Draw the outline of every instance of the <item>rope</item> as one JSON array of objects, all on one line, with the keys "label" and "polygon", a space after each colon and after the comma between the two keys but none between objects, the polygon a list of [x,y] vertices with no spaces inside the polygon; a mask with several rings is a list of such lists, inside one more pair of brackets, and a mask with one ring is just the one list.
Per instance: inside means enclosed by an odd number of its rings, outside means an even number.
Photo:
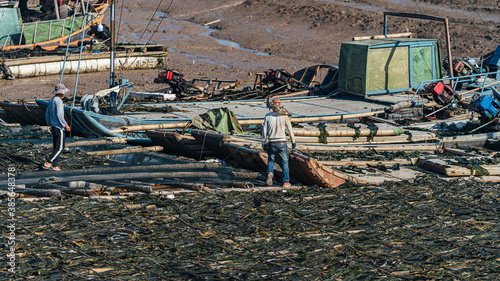
[{"label": "rope", "polygon": [[483,24],[487,29],[491,35],[497,43],[498,44],[500,44],[500,42],[498,40],[487,25],[486,24],[485,22],[475,7],[473,3],[469,0],[469,3],[472,5],[473,9],[477,14],[480,18]]},{"label": "rope", "polygon": [[73,131],[72,129],[73,125],[72,127],[73,121],[73,111],[74,107],[71,107],[70,112],[71,119],[70,124],[70,137],[72,137],[72,133]]},{"label": "rope", "polygon": [[117,36],[115,37],[117,38],[119,37],[121,26],[121,22],[122,16],[125,0],[124,0],[121,2],[120,13],[120,17],[119,15],[120,20],[118,24]]},{"label": "rope", "polygon": [[[75,103],[76,95],[77,90],[78,80],[80,69],[81,59],[82,55],[85,36],[85,33],[87,21],[87,16],[84,17],[83,26],[82,38],[81,40],[79,57],[78,64],[77,72],[75,82],[74,94],[73,95],[72,107],[74,107]],[[86,7],[85,10],[85,15],[87,15],[90,1],[87,1]],[[69,43],[68,46],[69,48]]]},{"label": "rope", "polygon": [[208,131],[205,131],[205,133],[201,149],[200,154],[199,162],[200,161],[201,161],[204,149],[205,141],[206,141],[206,137],[208,133]]},{"label": "rope", "polygon": [[[72,22],[70,30],[70,35],[68,38],[67,46],[66,49],[65,56],[63,64],[60,78],[59,83],[63,83],[62,82],[64,72],[65,66],[67,59],[69,51],[69,47],[71,40],[71,34],[73,33],[73,29],[76,16],[77,9],[79,2],[79,0],[77,0],[76,3],[73,16]],[[82,42],[83,44],[83,40],[82,38]]]}]

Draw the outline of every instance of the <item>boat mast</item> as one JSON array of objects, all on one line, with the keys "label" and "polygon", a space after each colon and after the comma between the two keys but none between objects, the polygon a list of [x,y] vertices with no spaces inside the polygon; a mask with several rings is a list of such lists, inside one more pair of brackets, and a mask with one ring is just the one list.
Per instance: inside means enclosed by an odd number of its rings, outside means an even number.
[{"label": "boat mast", "polygon": [[110,71],[109,88],[116,86],[115,77],[115,52],[114,54],[115,48],[115,6],[116,0],[111,0],[110,9],[110,41]]}]

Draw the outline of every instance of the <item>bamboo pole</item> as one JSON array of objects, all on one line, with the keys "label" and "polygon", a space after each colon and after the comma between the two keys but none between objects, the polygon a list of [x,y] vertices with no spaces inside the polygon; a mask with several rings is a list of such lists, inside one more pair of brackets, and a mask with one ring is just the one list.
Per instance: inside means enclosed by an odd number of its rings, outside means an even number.
[{"label": "bamboo pole", "polygon": [[[136,179],[165,178],[210,178],[233,179],[245,179],[249,180],[258,178],[260,174],[256,172],[219,171],[179,171],[157,172],[134,172],[110,174],[93,174],[69,176],[52,176],[53,181],[47,183],[58,183],[74,181],[98,181],[113,180]],[[17,179],[15,183],[19,184],[32,185],[38,183],[40,179],[38,178],[27,178],[23,179]]]},{"label": "bamboo pole", "polygon": [[138,153],[156,151],[161,151],[165,148],[162,146],[154,146],[150,147],[131,147],[122,149],[112,150],[99,151],[87,152],[87,154],[92,155],[100,156],[111,155],[121,154]]},{"label": "bamboo pole", "polygon": [[377,164],[388,165],[393,165],[397,164],[404,165],[411,165],[413,164],[411,160],[394,160],[392,161],[317,161],[320,163],[324,165],[331,166],[346,166],[351,165],[358,166],[379,165]]},{"label": "bamboo pole", "polygon": [[137,131],[155,130],[160,129],[170,129],[183,128],[189,124],[188,122],[181,122],[179,123],[171,123],[155,124],[141,125],[125,126],[110,130],[110,133],[119,133]]},{"label": "bamboo pole", "polygon": [[[340,129],[329,131],[327,131],[329,137],[355,137],[357,132],[353,129],[349,129]],[[404,131],[404,129],[399,127],[392,129],[380,129],[376,131],[376,136],[396,136],[402,134]],[[319,137],[321,135],[320,131],[297,130],[293,130],[295,136]],[[365,137],[371,135],[371,130],[367,129],[360,129],[359,134],[360,132],[360,137]]]},{"label": "bamboo pole", "polygon": [[[398,136],[376,137],[371,141],[367,141],[366,137],[362,137],[354,140],[352,137],[328,137],[327,140],[328,144],[379,144],[402,143],[408,143],[408,135],[400,135]],[[414,135],[411,140],[414,142],[427,141],[435,141],[439,139],[434,136],[430,135]],[[318,137],[296,137],[295,140],[298,143],[320,143]]]},{"label": "bamboo pole", "polygon": [[435,145],[404,145],[406,144],[387,146],[331,146],[323,145],[311,146],[298,144],[297,149],[301,151],[314,152],[321,152],[344,151],[364,151],[372,149],[379,151],[433,151],[437,149]]},{"label": "bamboo pole", "polygon": [[116,137],[118,138],[108,138],[100,140],[77,141],[66,144],[66,147],[71,147],[90,146],[108,144],[126,144],[128,139],[124,138],[120,138]]},{"label": "bamboo pole", "polygon": [[106,185],[106,188],[112,188],[125,189],[129,191],[136,191],[149,194],[153,192],[153,188],[152,185],[148,184],[144,184],[128,183],[116,181],[108,180],[110,181],[104,181],[102,185]]},{"label": "bamboo pole", "polygon": [[367,40],[372,39],[376,39],[395,38],[410,38],[412,37],[412,33],[410,32],[404,32],[406,33],[402,33],[388,34],[387,37],[384,35],[377,35],[367,36],[353,37],[353,41]]},{"label": "bamboo pole", "polygon": [[[316,122],[325,121],[330,121],[350,119],[357,118],[367,117],[386,112],[383,110],[377,111],[351,114],[337,115],[314,117],[291,118],[291,122],[296,123]],[[110,130],[110,133],[120,133],[136,131],[154,130],[161,129],[170,129],[183,128],[189,124],[188,122],[182,122],[180,123],[173,123],[153,124],[143,125],[125,126]],[[264,119],[253,119],[251,120],[243,120],[239,121],[240,125],[255,125],[264,123]]]},{"label": "bamboo pole", "polygon": [[[38,189],[26,188],[22,188],[16,187],[13,192],[16,193],[38,197],[59,197],[61,196],[61,192],[60,190],[48,189],[41,189],[43,190]],[[9,189],[5,188],[0,188],[0,190],[8,191],[7,190]]]},{"label": "bamboo pole", "polygon": [[[24,174],[20,174],[16,175],[16,179],[34,178],[38,178],[56,176],[60,177],[71,176],[101,174],[135,173],[140,172],[151,172],[155,171],[162,172],[172,171],[189,170],[218,170],[222,167],[221,163],[210,163],[192,162],[194,163],[178,164],[150,165],[139,165],[119,167],[109,167],[99,168],[83,169],[56,171],[37,171]],[[0,178],[0,179],[5,180],[7,179],[7,174]]]}]

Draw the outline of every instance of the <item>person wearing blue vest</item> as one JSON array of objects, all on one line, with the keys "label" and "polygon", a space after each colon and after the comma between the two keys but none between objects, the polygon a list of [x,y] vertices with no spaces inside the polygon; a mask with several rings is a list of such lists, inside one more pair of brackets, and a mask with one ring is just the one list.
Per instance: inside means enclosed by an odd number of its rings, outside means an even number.
[{"label": "person wearing blue vest", "polygon": [[64,106],[62,98],[69,91],[64,84],[57,84],[53,93],[54,96],[49,102],[45,115],[46,122],[49,127],[53,137],[53,151],[52,153],[44,164],[42,168],[46,169],[50,169],[60,171],[59,164],[59,159],[64,149],[65,143],[65,134],[64,130],[70,131],[70,127],[67,123],[65,119],[64,112]]}]

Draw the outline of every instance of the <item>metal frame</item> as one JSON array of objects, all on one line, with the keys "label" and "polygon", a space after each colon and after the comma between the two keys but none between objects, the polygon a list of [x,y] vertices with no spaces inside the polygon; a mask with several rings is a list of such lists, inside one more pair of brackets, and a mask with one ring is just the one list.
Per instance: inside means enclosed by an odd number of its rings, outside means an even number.
[{"label": "metal frame", "polygon": [[[453,70],[452,61],[451,48],[449,28],[449,23],[447,18],[433,16],[413,13],[408,13],[388,12],[384,12],[384,35],[387,39],[387,32],[388,16],[394,16],[401,17],[412,18],[442,22],[445,24],[446,37],[447,49],[447,53],[449,64],[449,73],[450,77],[453,77]],[[453,87],[453,81],[451,81],[452,85]]]}]

